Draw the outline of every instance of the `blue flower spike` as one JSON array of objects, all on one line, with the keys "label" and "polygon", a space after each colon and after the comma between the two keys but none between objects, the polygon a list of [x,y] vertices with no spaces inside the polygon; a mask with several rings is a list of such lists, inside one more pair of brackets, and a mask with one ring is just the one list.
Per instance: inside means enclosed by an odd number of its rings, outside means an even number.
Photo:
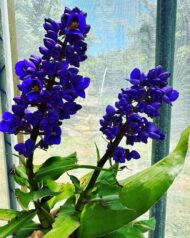
[{"label": "blue flower spike", "polygon": [[[12,112],[5,112],[0,123],[0,131],[10,134],[16,134],[21,133],[31,135],[24,143],[15,144],[15,149],[20,154],[29,157],[37,147],[44,149],[48,149],[48,146],[61,143],[61,129],[62,121],[68,119],[73,115],[77,113],[83,106],[75,102],[78,97],[85,98],[85,91],[88,87],[90,83],[90,78],[79,75],[79,67],[81,62],[87,59],[86,53],[88,44],[84,41],[91,27],[86,22],[87,14],[77,8],[72,9],[66,8],[60,22],[58,22],[50,18],[46,19],[43,26],[45,30],[44,45],[39,48],[42,57],[31,55],[30,58],[18,61],[15,66],[15,71],[21,81],[17,88],[21,91],[21,95],[14,98],[15,105],[12,108]],[[37,139],[33,140],[35,134]],[[40,138],[41,141],[36,141]]]},{"label": "blue flower spike", "polygon": [[[170,105],[178,98],[179,94],[178,92],[168,85],[168,79],[170,76],[170,72],[164,72],[161,66],[157,66],[156,68],[149,71],[147,75],[146,75],[137,68],[132,70],[129,81],[132,85],[130,88],[122,89],[122,92],[118,96],[119,100],[115,103],[115,107],[108,105],[106,108],[106,113],[100,121],[100,130],[106,137],[108,141],[108,150],[111,146],[118,135],[122,133],[126,139],[126,145],[133,145],[137,142],[147,143],[149,138],[157,140],[163,140],[165,137],[157,125],[147,119],[148,117],[153,118],[160,116],[160,109],[162,104],[166,103]],[[140,154],[134,150],[131,151],[120,146],[117,146],[113,153],[113,159],[119,163],[124,163],[132,159],[140,159]],[[126,125],[124,129],[122,127]]]}]

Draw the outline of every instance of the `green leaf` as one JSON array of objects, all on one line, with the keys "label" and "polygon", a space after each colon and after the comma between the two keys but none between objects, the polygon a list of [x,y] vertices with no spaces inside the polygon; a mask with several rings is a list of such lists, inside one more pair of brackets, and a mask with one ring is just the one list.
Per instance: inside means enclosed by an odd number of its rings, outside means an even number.
[{"label": "green leaf", "polygon": [[17,156],[15,157],[19,158],[20,163],[24,166],[26,166],[26,160],[24,156],[15,154],[14,153],[11,155]]},{"label": "green leaf", "polygon": [[133,224],[129,224],[123,227],[118,230],[104,236],[98,237],[101,238],[144,238],[143,233],[139,230],[136,228],[131,225]]},{"label": "green leaf", "polygon": [[27,221],[27,224],[25,224],[21,227],[23,228],[18,229],[20,230],[14,234],[14,237],[17,238],[22,238],[30,236],[34,231],[38,229],[39,225],[35,223],[32,221],[28,222]]},{"label": "green leaf", "polygon": [[23,209],[28,210],[28,206],[31,201],[36,200],[40,198],[46,197],[49,196],[54,196],[58,194],[60,193],[58,192],[54,192],[49,189],[49,188],[44,188],[40,189],[40,190],[27,193],[23,192],[19,189],[15,189],[15,193],[18,200],[20,204],[23,208]]},{"label": "green leaf", "polygon": [[156,229],[155,228],[155,220],[154,218],[150,218],[152,219],[141,221],[137,221],[130,223],[129,224],[124,226],[117,230],[107,235],[99,237],[102,238],[144,238],[143,233],[148,231]]},{"label": "green leaf", "polygon": [[101,158],[100,154],[99,149],[96,143],[95,144],[97,157],[97,161],[99,161]]},{"label": "green leaf", "polygon": [[36,214],[37,213],[33,210],[26,212],[22,212],[21,215],[18,216],[11,220],[9,223],[2,227],[0,227],[0,238],[6,238],[8,236],[13,234],[21,228],[22,228],[24,224],[28,223],[29,221],[33,219],[33,218]]},{"label": "green leaf", "polygon": [[118,168],[118,163],[116,163],[106,171],[102,171],[99,176],[97,180],[97,182],[104,181],[106,181],[110,183],[110,184],[114,184],[117,183],[116,176],[117,176]]},{"label": "green leaf", "polygon": [[38,164],[40,165],[34,165],[34,169],[33,167],[34,170],[34,173],[38,173],[37,172],[42,165],[43,164]]},{"label": "green leaf", "polygon": [[14,170],[13,175],[14,179],[19,185],[29,187],[28,177],[27,176],[25,167],[21,165],[18,166],[13,168],[13,172]]},{"label": "green leaf", "polygon": [[143,234],[140,230],[136,228],[130,223],[131,224],[129,224],[125,226],[124,226],[118,230],[103,236],[99,237],[100,238],[144,238]]},{"label": "green leaf", "polygon": [[81,216],[81,224],[79,228],[79,238],[86,238],[90,237],[93,238],[107,234],[112,232],[133,221],[138,217],[145,213],[149,209],[164,195],[172,183],[175,178],[181,170],[184,162],[188,147],[188,140],[190,132],[190,127],[188,127],[182,134],[179,142],[175,150],[169,155],[153,166],[129,178],[124,182],[124,186],[121,191],[120,195],[120,199],[123,205],[126,206],[126,210],[121,208],[117,210],[111,209],[107,206],[102,206],[102,204],[94,203],[86,205],[83,210]]},{"label": "green leaf", "polygon": [[27,180],[15,174],[14,173],[13,177],[16,183],[22,186],[29,187],[29,184]]},{"label": "green leaf", "polygon": [[110,195],[118,194],[121,190],[121,187],[116,184],[113,185],[109,183],[106,181],[101,181],[103,182],[99,182],[97,185],[97,192],[99,196],[103,196]]},{"label": "green leaf", "polygon": [[[117,174],[118,164],[115,164],[110,168],[107,169],[103,171],[102,170],[97,180],[97,183],[101,181],[106,181],[112,184],[117,183],[116,176]],[[85,188],[90,180],[91,176],[92,176],[92,172],[89,172],[80,179],[80,184],[82,188]]]},{"label": "green leaf", "polygon": [[110,171],[102,171],[99,176],[97,180],[96,187],[97,185],[97,191],[99,196],[103,196],[117,194],[120,192],[122,185],[121,187],[117,181],[116,176],[117,174],[118,164],[114,164],[109,170]]},{"label": "green leaf", "polygon": [[189,126],[182,134],[178,144],[174,151],[163,159],[151,167],[127,179],[123,184],[124,185],[120,195],[121,201],[124,205],[131,208],[137,212],[130,218],[139,216],[144,213],[158,201],[166,192],[170,186],[173,182],[175,178],[180,172],[182,169],[188,147],[188,141],[190,130]]},{"label": "green leaf", "polygon": [[73,185],[69,183],[63,184],[65,183],[58,183],[52,180],[47,180],[45,185],[52,191],[55,192],[59,192],[59,194],[52,197],[48,202],[49,207],[52,208],[53,208],[56,203],[60,201],[62,201],[68,198],[74,194],[75,189]]},{"label": "green leaf", "polygon": [[52,230],[45,235],[44,238],[50,238],[54,237],[69,238],[67,237],[74,232],[79,226],[80,225],[79,220],[79,218],[77,212],[76,213],[75,208],[74,203],[75,205],[74,197],[72,197],[62,206],[58,214],[58,216],[53,224],[53,226]]},{"label": "green leaf", "polygon": [[[97,202],[91,203],[85,206],[81,214],[81,224],[79,228],[79,238],[86,238],[90,237],[93,238],[104,235],[118,229],[124,225],[128,223],[128,215],[130,215],[130,213],[134,213],[134,211],[129,210],[123,206],[119,207],[119,203],[117,203],[117,200],[113,200],[108,202],[104,200],[108,199],[104,198],[102,202]],[[103,223],[101,222],[104,221]]]},{"label": "green leaf", "polygon": [[86,174],[80,179],[80,186],[84,189],[88,184],[92,175],[92,172],[90,172]]},{"label": "green leaf", "polygon": [[80,182],[76,176],[70,175],[69,174],[70,179],[72,182],[75,188],[75,194],[79,194],[82,193],[83,190],[80,185]]},{"label": "green leaf", "polygon": [[20,165],[16,167],[14,167],[14,171],[17,175],[26,179],[29,177],[27,177],[26,168],[24,166]]},{"label": "green leaf", "polygon": [[0,220],[9,221],[15,217],[19,214],[19,212],[14,210],[8,209],[0,209]]},{"label": "green leaf", "polygon": [[57,156],[49,158],[39,169],[35,175],[34,179],[35,179],[36,182],[44,181],[48,179],[52,180],[56,180],[57,179],[65,172],[73,168],[73,165],[76,165],[77,162],[76,153],[72,154],[67,157],[61,157]]},{"label": "green leaf", "polygon": [[150,218],[149,220],[137,221],[134,223],[134,227],[138,229],[142,232],[144,233],[148,231],[156,229],[155,228],[156,222],[155,218]]}]

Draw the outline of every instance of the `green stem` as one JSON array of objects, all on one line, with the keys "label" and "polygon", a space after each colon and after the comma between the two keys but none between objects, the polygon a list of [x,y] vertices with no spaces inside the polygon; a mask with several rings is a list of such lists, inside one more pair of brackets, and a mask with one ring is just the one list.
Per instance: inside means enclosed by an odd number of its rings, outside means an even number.
[{"label": "green stem", "polygon": [[[98,167],[102,169],[106,162],[112,157],[115,150],[117,146],[118,146],[126,132],[126,130],[127,122],[122,126],[121,131],[121,133],[116,137],[114,141],[98,163],[97,166]],[[86,193],[93,188],[99,175],[101,171],[102,170],[95,170],[85,190],[85,194]]]},{"label": "green stem", "polygon": [[110,147],[103,156],[97,164],[97,168],[102,168],[94,171],[90,180],[86,188],[79,198],[77,203],[76,205],[76,209],[80,211],[81,211],[84,205],[84,200],[86,200],[87,195],[89,191],[93,188],[100,173],[103,167],[107,161],[108,160],[112,157],[115,150],[117,146],[118,146],[126,132],[127,121],[126,124],[125,122],[121,128],[121,131],[119,135],[115,138],[114,142],[112,143]]},{"label": "green stem", "polygon": [[[38,190],[38,186],[36,182],[35,184],[33,177],[34,179],[33,163],[33,159],[34,153],[32,153],[28,158],[26,161],[26,170],[29,182],[31,189],[31,191],[35,191]],[[39,128],[34,128],[31,134],[30,139],[31,139],[36,142],[38,136]]]},{"label": "green stem", "polygon": [[[121,128],[121,132],[115,139],[113,143],[112,143],[110,147],[103,156],[98,162],[97,164],[97,168],[102,168],[94,171],[90,180],[86,188],[79,198],[77,203],[76,206],[76,210],[81,211],[86,202],[86,199],[88,202],[87,196],[88,192],[93,188],[100,173],[107,160],[112,157],[115,150],[117,146],[118,146],[126,132],[127,122],[123,124],[123,125]],[[77,238],[78,236],[78,228],[72,235],[71,237],[73,238]]]},{"label": "green stem", "polygon": [[107,169],[100,167],[88,165],[77,165],[72,167],[68,170],[83,169],[81,168],[87,169],[91,169],[96,170],[102,172],[100,171],[105,171],[110,172],[110,169]]},{"label": "green stem", "polygon": [[[44,229],[48,229],[51,228],[51,224],[54,222],[47,219],[50,215],[48,211],[45,209],[44,205],[42,205],[39,201],[35,201],[34,204],[37,211],[37,214],[41,224]],[[28,158],[26,161],[26,170],[28,178],[28,179],[30,186],[30,191],[36,191],[39,189],[38,185],[34,180],[34,174],[33,167],[34,169],[33,161],[34,153],[32,153]],[[39,132],[39,128],[37,126],[36,129],[35,127],[31,133],[30,139],[31,138],[34,142],[35,141],[36,143]],[[43,211],[45,210],[46,212]],[[48,212],[48,217],[47,215]]]}]

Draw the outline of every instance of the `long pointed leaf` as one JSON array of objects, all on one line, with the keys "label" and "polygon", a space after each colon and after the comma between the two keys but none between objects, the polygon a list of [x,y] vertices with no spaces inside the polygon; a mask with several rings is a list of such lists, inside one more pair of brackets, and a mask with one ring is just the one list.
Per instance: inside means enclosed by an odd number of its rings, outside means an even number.
[{"label": "long pointed leaf", "polygon": [[22,228],[17,232],[16,233],[14,236],[14,238],[22,238],[30,236],[34,231],[38,229],[39,225],[34,222],[31,220],[32,221],[28,222],[22,226]]},{"label": "long pointed leaf", "polygon": [[10,235],[11,235],[17,231],[26,223],[27,223],[35,216],[36,212],[32,210],[32,211],[22,213],[22,215],[21,215],[17,217],[16,217],[9,222],[9,223],[2,227],[0,227],[0,238],[4,238]]},{"label": "long pointed leaf", "polygon": [[124,186],[120,193],[120,200],[124,206],[129,209],[120,209],[116,210],[110,209],[110,206],[106,206],[106,204],[95,203],[86,205],[81,215],[81,224],[79,230],[79,238],[93,238],[104,235],[114,231],[136,219],[144,213],[156,203],[165,193],[172,183],[175,178],[181,170],[184,163],[185,158],[188,147],[188,140],[190,132],[190,127],[188,127],[182,134],[179,142],[175,150],[169,155],[153,166],[129,178],[124,182]]},{"label": "long pointed leaf", "polygon": [[75,188],[74,190],[74,185],[69,183],[63,184],[65,183],[58,183],[52,180],[47,180],[46,182],[46,186],[51,190],[55,192],[59,192],[59,194],[52,197],[48,202],[49,207],[52,208],[53,208],[56,203],[60,201],[62,201],[68,198],[74,194]]},{"label": "long pointed leaf", "polygon": [[61,157],[57,156],[49,158],[39,169],[36,174],[34,178],[37,182],[39,182],[43,180],[48,180],[46,179],[54,180],[58,179],[63,173],[69,170],[74,166],[72,165],[76,165],[77,161],[76,155],[75,153],[67,157]]},{"label": "long pointed leaf", "polygon": [[40,190],[27,193],[23,192],[20,189],[16,189],[15,192],[17,198],[20,204],[23,208],[27,210],[28,208],[29,203],[34,200],[38,200],[37,199],[49,196],[54,196],[59,194],[59,192],[54,192],[52,191],[48,188],[42,188],[44,189],[40,189]]},{"label": "long pointed leaf", "polygon": [[56,219],[54,224],[52,230],[45,235],[44,238],[51,238],[55,237],[68,238],[69,235],[73,233],[79,226],[80,225],[78,215],[75,210],[74,205],[74,201],[72,197],[61,207],[61,208],[57,218]]},{"label": "long pointed leaf", "polygon": [[76,154],[73,154],[67,157],[60,157],[58,156],[49,158],[39,169],[36,173],[35,177],[34,178],[35,181],[38,182],[50,180],[55,180],[59,178],[62,174],[70,170],[83,168],[90,169],[95,170],[93,169],[99,170],[108,171],[110,170],[106,169],[90,165],[77,165],[76,163],[77,161]]},{"label": "long pointed leaf", "polygon": [[97,161],[99,161],[101,158],[99,149],[96,143],[95,144],[97,157]]},{"label": "long pointed leaf", "polygon": [[154,230],[156,222],[154,218],[152,218],[148,220],[139,221],[135,221],[128,224],[113,232],[108,234],[109,235],[102,236],[99,238],[144,238],[143,232],[144,233],[148,231],[153,230]]},{"label": "long pointed leaf", "polygon": [[0,209],[0,220],[9,221],[15,217],[19,214],[19,212],[14,210],[8,209]]}]

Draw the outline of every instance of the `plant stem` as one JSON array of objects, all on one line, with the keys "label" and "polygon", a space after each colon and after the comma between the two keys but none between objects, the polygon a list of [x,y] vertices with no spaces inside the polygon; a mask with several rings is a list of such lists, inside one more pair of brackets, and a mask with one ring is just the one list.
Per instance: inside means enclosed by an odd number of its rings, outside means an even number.
[{"label": "plant stem", "polygon": [[[116,137],[114,141],[111,145],[110,147],[103,156],[97,164],[97,167],[102,168],[104,166],[108,159],[112,157],[115,150],[117,146],[118,146],[126,132],[126,130],[127,122],[121,127],[121,131],[120,134]],[[101,171],[102,170],[95,170],[86,188],[84,192],[86,193],[93,188],[99,175]]]},{"label": "plant stem", "polygon": [[[47,213],[50,215],[49,213],[42,204],[38,201],[34,201],[35,209],[36,207],[38,217],[43,228],[46,229],[51,228],[51,225],[53,222],[47,219]],[[33,161],[34,153],[32,153],[28,158],[26,161],[26,170],[30,187],[31,188],[30,191],[36,191],[39,189],[38,185],[34,180]],[[31,133],[30,139],[31,139],[36,142],[39,134],[39,127],[35,127]],[[44,211],[45,209],[46,213]]]},{"label": "plant stem", "polygon": [[[110,146],[110,147],[103,156],[97,164],[98,169],[99,168],[103,168],[108,159],[112,157],[115,150],[117,146],[118,146],[126,132],[127,122],[125,122],[121,128],[121,131],[118,136],[117,135],[114,141]],[[90,180],[86,188],[79,198],[77,203],[76,206],[76,210],[81,211],[83,207],[86,203],[84,200],[84,199],[86,200],[87,193],[93,188],[100,173],[101,173],[101,169],[97,170],[94,170],[94,171]],[[77,238],[78,236],[78,230],[79,229],[75,230],[71,237],[73,238]]]},{"label": "plant stem", "polygon": [[[126,124],[125,122],[121,128],[121,131],[119,135],[117,136],[116,137],[114,141],[110,146],[110,147],[103,156],[97,164],[98,169],[99,168],[103,168],[108,159],[112,157],[115,150],[117,146],[118,146],[126,132],[126,131],[127,121]],[[87,194],[94,186],[98,177],[101,172],[101,169],[97,170],[94,170],[94,171],[90,180],[86,188],[79,198],[79,199],[76,205],[76,209],[80,211],[84,205],[84,200],[83,200],[87,195]]]},{"label": "plant stem", "polygon": [[[26,161],[26,169],[28,177],[29,182],[31,189],[31,191],[36,191],[38,188],[37,184],[34,182],[33,177],[34,179],[33,164],[33,159],[34,153],[32,153],[28,158]],[[34,128],[32,132],[31,133],[30,139],[31,139],[36,142],[38,136],[39,128]]]}]

